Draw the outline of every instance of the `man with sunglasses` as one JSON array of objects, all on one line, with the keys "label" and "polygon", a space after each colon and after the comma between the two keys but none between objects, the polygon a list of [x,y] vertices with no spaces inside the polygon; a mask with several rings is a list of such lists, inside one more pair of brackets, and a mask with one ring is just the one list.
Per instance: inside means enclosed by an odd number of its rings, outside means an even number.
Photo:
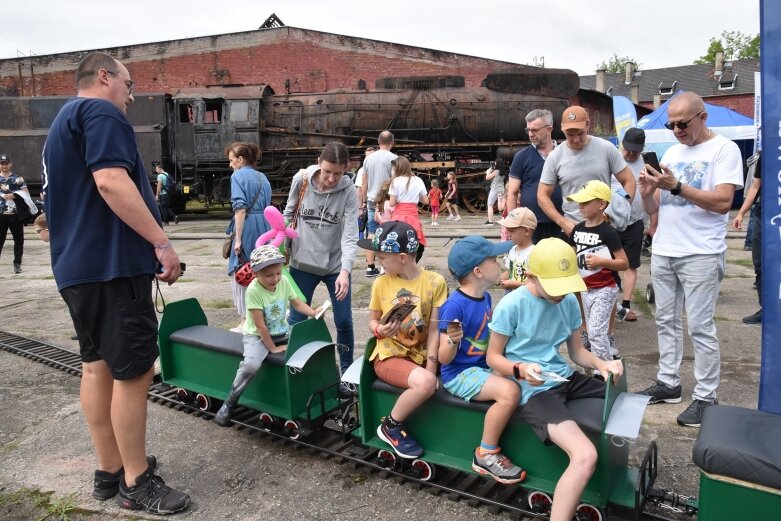
[{"label": "man with sunglasses", "polygon": [[134,130],[125,115],[132,101],[134,84],[127,69],[110,55],[92,52],[83,59],[76,71],[77,96],[65,104],[52,124],[44,147],[43,166],[46,214],[50,231],[52,268],[57,286],[71,313],[79,342],[82,362],[81,405],[97,453],[98,467],[94,476],[93,498],[105,500],[118,494],[121,508],[144,510],[156,514],[169,514],[185,509],[190,501],[189,496],[166,485],[155,473],[156,459],[146,455],[145,444],[148,388],[152,379],[157,350],[157,319],[152,298],[152,281],[157,261],[163,268],[156,278],[171,285],[180,275],[180,262],[171,242],[163,231],[157,205],[136,142]]},{"label": "man with sunglasses", "polygon": [[661,172],[646,164],[638,180],[639,191],[648,215],[658,214],[658,225],[653,241],[652,266],[659,354],[659,369],[655,383],[641,392],[651,397],[650,403],[681,403],[680,366],[683,355],[683,309],[685,305],[689,333],[694,349],[694,374],[696,381],[690,405],[677,418],[677,424],[699,428],[704,409],[718,402],[716,392],[720,377],[720,349],[714,318],[716,303],[725,268],[726,226],[735,190],[743,187],[743,172],[740,152],[736,144],[707,128],[707,113],[702,99],[693,92],[682,92],[669,101],[667,129],[672,129],[679,144],[669,148],[660,161]]},{"label": "man with sunglasses", "polygon": [[[525,118],[526,126],[525,131],[529,137],[530,145],[515,154],[510,168],[506,203],[508,213],[518,206],[520,197],[520,206],[528,208],[532,211],[537,219],[537,224],[532,237],[532,242],[536,243],[545,238],[552,237],[563,238],[560,227],[547,216],[540,208],[537,201],[537,194],[538,186],[545,161],[557,145],[556,141],[552,139],[553,117],[551,112],[546,109],[535,109],[528,113]],[[556,211],[561,213],[562,197],[560,188],[556,186],[551,197]]]},{"label": "man with sunglasses", "polygon": [[571,235],[575,225],[582,220],[578,203],[564,200],[562,204],[563,216],[552,201],[557,185],[564,196],[576,193],[589,181],[598,180],[610,186],[613,176],[620,182],[630,199],[634,198],[636,186],[634,176],[616,147],[605,139],[589,135],[590,119],[587,111],[581,106],[570,106],[562,114],[561,128],[567,140],[555,148],[545,161],[538,188],[537,195],[539,207],[567,236]]}]

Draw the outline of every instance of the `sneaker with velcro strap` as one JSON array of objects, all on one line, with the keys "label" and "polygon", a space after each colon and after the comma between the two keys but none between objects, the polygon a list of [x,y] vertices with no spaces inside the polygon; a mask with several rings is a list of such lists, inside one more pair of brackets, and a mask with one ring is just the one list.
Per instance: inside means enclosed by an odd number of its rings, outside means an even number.
[{"label": "sneaker with velcro strap", "polygon": [[[124,467],[114,473],[110,473],[106,471],[99,470],[95,470],[93,496],[94,498],[102,501],[107,500],[113,497],[118,493],[120,481],[124,475]],[[145,458],[148,464],[154,470],[157,466],[157,461],[154,455],[149,455]]]},{"label": "sneaker with velcro strap", "polygon": [[396,454],[401,457],[407,459],[413,459],[422,455],[423,449],[419,443],[406,430],[403,425],[394,427],[387,425],[384,420],[377,428],[377,433],[379,438],[390,445]]},{"label": "sneaker with velcro strap", "polygon": [[165,484],[164,479],[154,474],[153,468],[149,468],[143,474],[136,479],[136,485],[129,487],[125,486],[124,479],[120,482],[118,501],[119,506],[124,509],[135,510],[142,510],[151,514],[161,515],[172,514],[186,509],[189,505],[191,500],[190,496]]},{"label": "sneaker with velcro strap", "polygon": [[524,480],[526,476],[526,471],[516,465],[499,450],[482,452],[478,448],[473,455],[472,469],[476,472],[482,475],[489,475],[498,482],[505,484],[511,484],[518,483]]}]

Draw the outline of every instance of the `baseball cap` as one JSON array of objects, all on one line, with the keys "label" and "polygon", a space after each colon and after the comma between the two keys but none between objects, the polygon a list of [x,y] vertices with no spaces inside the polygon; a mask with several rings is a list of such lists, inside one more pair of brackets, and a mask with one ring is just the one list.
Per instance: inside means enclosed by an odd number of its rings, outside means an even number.
[{"label": "baseball cap", "polygon": [[569,293],[586,291],[586,286],[578,271],[576,256],[573,248],[565,242],[557,238],[547,238],[538,242],[532,250],[527,261],[527,271],[537,277],[546,293],[554,297]]},{"label": "baseball cap", "polygon": [[562,131],[572,129],[582,129],[586,127],[589,119],[587,111],[580,106],[569,106],[563,113],[561,123],[561,127]]},{"label": "baseball cap", "polygon": [[156,167],[161,165],[160,161],[152,161],[151,165],[153,166],[151,167]]},{"label": "baseball cap", "polygon": [[645,133],[643,129],[632,127],[627,129],[622,140],[622,145],[625,150],[636,152],[642,152],[645,144]]},{"label": "baseball cap", "polygon": [[12,162],[10,156],[9,156],[6,154],[0,154],[0,162]]},{"label": "baseball cap", "polygon": [[448,267],[451,273],[458,279],[464,277],[487,258],[492,257],[509,252],[513,245],[512,241],[507,241],[499,243],[494,243],[481,236],[470,235],[458,240],[451,249],[448,255]]},{"label": "baseball cap", "polygon": [[358,241],[358,246],[364,249],[388,253],[403,253],[412,254],[417,252],[419,245],[419,240],[415,231],[409,224],[399,221],[386,221],[377,228],[372,239],[362,239]]},{"label": "baseball cap", "polygon": [[611,190],[609,186],[601,181],[593,180],[587,182],[579,191],[566,197],[567,200],[583,203],[597,199],[603,200],[609,203],[611,200]]},{"label": "baseball cap", "polygon": [[525,207],[518,207],[509,212],[506,217],[498,221],[498,224],[507,228],[525,227],[534,230],[537,226],[537,218],[531,210]]},{"label": "baseball cap", "polygon": [[278,248],[269,244],[261,246],[253,250],[250,257],[250,265],[253,272],[257,272],[270,265],[275,264],[281,264],[285,262],[285,258]]}]

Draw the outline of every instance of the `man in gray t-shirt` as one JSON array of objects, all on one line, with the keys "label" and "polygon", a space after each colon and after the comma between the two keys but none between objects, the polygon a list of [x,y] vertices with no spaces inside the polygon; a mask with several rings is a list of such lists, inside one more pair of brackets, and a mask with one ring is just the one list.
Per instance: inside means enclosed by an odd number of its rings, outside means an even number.
[{"label": "man in gray t-shirt", "polygon": [[586,110],[578,106],[570,106],[563,112],[561,127],[567,140],[554,149],[545,161],[538,189],[538,202],[540,207],[551,220],[561,227],[565,234],[571,235],[574,225],[583,220],[576,202],[565,201],[562,206],[564,216],[556,210],[551,198],[557,184],[560,188],[564,197],[576,192],[589,180],[601,180],[609,186],[613,175],[619,181],[631,198],[635,196],[635,178],[617,148],[605,140],[588,134],[590,120]]},{"label": "man in gray t-shirt", "polygon": [[[371,238],[376,230],[378,224],[375,220],[375,214],[374,201],[384,182],[391,179],[392,173],[392,161],[398,157],[390,151],[394,143],[394,135],[389,131],[382,131],[379,135],[378,140],[379,150],[374,152],[365,159],[363,167],[363,177],[359,198],[362,207],[367,207],[367,238]],[[381,271],[374,266],[374,251],[366,250],[367,264],[366,277],[377,277]],[[378,209],[382,213],[382,206]]]}]

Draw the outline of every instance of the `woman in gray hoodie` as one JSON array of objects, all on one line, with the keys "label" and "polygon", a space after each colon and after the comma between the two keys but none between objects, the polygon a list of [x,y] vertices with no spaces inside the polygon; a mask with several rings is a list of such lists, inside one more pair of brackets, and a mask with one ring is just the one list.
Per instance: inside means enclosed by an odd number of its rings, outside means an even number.
[{"label": "woman in gray hoodie", "polygon": [[[337,332],[337,343],[341,345],[339,352],[341,372],[346,371],[353,359],[354,337],[351,303],[350,275],[356,255],[358,235],[357,216],[358,200],[355,188],[349,178],[344,175],[349,163],[349,152],[344,144],[332,141],[326,145],[318,159],[318,163],[298,172],[293,179],[284,215],[289,222],[296,215],[298,236],[290,245],[290,273],[305,297],[308,304],[312,304],[312,297],[315,289],[320,282],[325,283],[331,298]],[[289,320],[291,325],[307,318],[291,308]]]}]

